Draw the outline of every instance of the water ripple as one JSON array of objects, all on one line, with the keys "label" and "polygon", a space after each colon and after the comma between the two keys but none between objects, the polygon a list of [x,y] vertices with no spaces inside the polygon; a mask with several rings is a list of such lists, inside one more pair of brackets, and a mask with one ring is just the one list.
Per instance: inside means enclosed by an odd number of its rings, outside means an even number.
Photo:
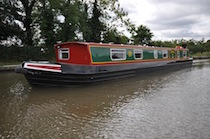
[{"label": "water ripple", "polygon": [[[191,68],[173,72],[166,72],[158,74],[151,73],[148,77],[141,76],[129,79],[92,86],[88,86],[74,89],[70,88],[40,89],[42,88],[35,89],[29,87],[22,77],[17,76],[17,80],[11,80],[15,75],[0,78],[4,80],[7,78],[8,82],[4,82],[1,93],[0,102],[0,138],[63,138],[103,138],[107,139],[112,138],[141,138],[145,139],[156,138],[181,138],[185,139],[198,138],[206,139],[210,138],[210,90],[209,86],[210,82],[210,66],[205,65],[201,66],[196,65]],[[7,86],[5,89],[3,86]]]}]

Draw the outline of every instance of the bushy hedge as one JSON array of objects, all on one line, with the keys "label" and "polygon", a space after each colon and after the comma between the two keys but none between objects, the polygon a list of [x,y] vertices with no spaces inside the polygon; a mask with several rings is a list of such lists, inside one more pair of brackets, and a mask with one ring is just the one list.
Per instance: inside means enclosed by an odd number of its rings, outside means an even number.
[{"label": "bushy hedge", "polygon": [[45,53],[41,52],[41,47],[26,47],[12,46],[8,47],[4,46],[0,46],[0,62],[4,63],[9,62],[18,62],[30,60],[53,60],[54,58],[54,52],[53,50],[49,51],[45,51]]},{"label": "bushy hedge", "polygon": [[210,51],[210,47],[203,45],[189,45],[187,46],[190,51],[194,54],[198,53],[209,52]]}]

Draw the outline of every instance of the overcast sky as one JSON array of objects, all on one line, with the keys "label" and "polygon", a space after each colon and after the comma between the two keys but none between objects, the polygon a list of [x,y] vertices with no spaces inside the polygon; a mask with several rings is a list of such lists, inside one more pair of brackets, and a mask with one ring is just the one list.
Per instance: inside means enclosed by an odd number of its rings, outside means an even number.
[{"label": "overcast sky", "polygon": [[141,25],[142,24],[150,28],[154,35],[153,39],[157,40],[161,40],[184,39],[192,39],[201,40],[203,37],[206,40],[210,39],[210,0],[119,0],[122,8],[127,11],[132,22],[137,25]]}]

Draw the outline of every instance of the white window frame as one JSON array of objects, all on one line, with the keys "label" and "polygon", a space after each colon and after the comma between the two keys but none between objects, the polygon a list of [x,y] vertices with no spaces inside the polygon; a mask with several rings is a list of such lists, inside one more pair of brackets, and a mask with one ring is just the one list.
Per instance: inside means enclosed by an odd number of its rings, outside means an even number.
[{"label": "white window frame", "polygon": [[[162,56],[164,59],[168,58],[168,50],[162,50]],[[164,55],[164,54],[166,54],[165,58]]]},{"label": "white window frame", "polygon": [[153,51],[154,59],[158,59],[158,50],[155,50]]},{"label": "white window frame", "polygon": [[[110,59],[113,61],[126,60],[126,49],[119,49],[113,48],[111,49],[110,50]],[[123,57],[122,58],[114,59],[112,57],[114,53],[118,53],[123,54]],[[115,51],[117,52],[114,52]]]},{"label": "white window frame", "polygon": [[[70,52],[69,48],[62,48],[58,49],[58,56],[59,60],[69,60],[70,58]],[[63,55],[61,54],[65,54],[63,53],[68,54],[68,58],[63,58]],[[62,52],[65,51],[67,52]]]},{"label": "white window frame", "polygon": [[[140,60],[138,59],[143,59],[143,50],[141,49],[134,49],[134,59]],[[141,57],[139,58],[136,57],[136,54],[139,53],[141,54]]]},{"label": "white window frame", "polygon": [[182,55],[184,59],[185,58],[187,57],[187,51],[183,51]]}]

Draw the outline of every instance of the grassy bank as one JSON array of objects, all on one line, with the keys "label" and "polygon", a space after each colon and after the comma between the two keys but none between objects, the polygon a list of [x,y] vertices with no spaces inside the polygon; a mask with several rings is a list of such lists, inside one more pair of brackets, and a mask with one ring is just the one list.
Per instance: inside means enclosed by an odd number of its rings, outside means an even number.
[{"label": "grassy bank", "polygon": [[0,62],[0,66],[4,66],[13,65],[19,65],[23,62],[15,61],[12,61],[8,62]]}]

